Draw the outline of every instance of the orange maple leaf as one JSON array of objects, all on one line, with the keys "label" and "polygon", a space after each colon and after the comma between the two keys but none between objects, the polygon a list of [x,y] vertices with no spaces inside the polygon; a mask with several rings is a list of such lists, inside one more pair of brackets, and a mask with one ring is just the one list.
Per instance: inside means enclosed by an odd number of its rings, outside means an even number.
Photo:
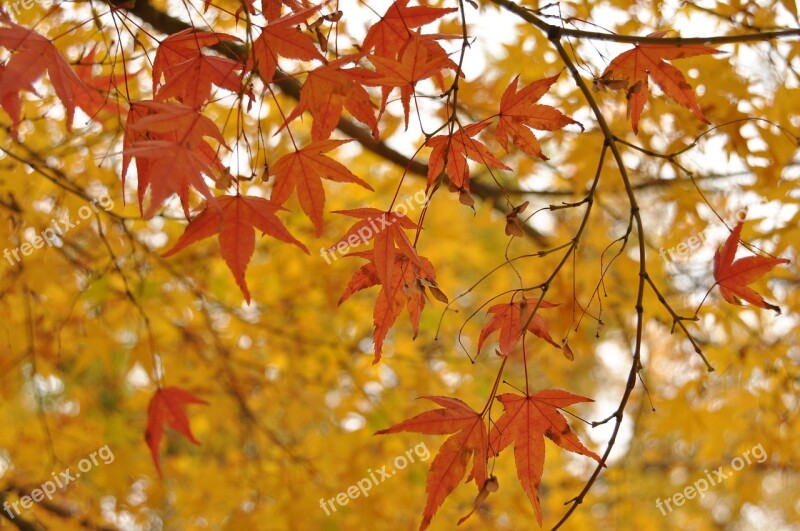
[{"label": "orange maple leaf", "polygon": [[379,77],[369,82],[384,87],[381,107],[381,111],[385,110],[386,103],[393,87],[400,88],[405,120],[405,127],[408,128],[410,105],[410,100],[417,83],[425,79],[441,75],[442,70],[449,68],[455,71],[458,67],[438,44],[433,41],[434,46],[426,46],[423,37],[418,33],[412,33],[400,55],[400,60],[374,55],[367,57],[374,64]]},{"label": "orange maple leaf", "polygon": [[258,197],[236,196],[215,197],[216,206],[206,203],[201,213],[191,220],[185,231],[173,247],[161,256],[170,257],[192,243],[219,233],[220,252],[249,304],[251,297],[245,279],[245,271],[255,249],[255,228],[283,242],[295,244],[308,254],[307,247],[291,235],[275,214],[282,208],[266,199]]},{"label": "orange maple leaf", "polygon": [[369,184],[359,178],[343,165],[324,154],[352,140],[320,140],[311,143],[301,149],[283,156],[274,165],[270,166],[270,174],[277,176],[272,190],[271,199],[279,205],[283,205],[296,188],[298,199],[303,211],[308,215],[315,227],[317,236],[321,235],[323,228],[323,212],[325,195],[322,183],[323,178],[337,182],[356,183],[371,191],[373,190]]},{"label": "orange maple leaf", "polygon": [[160,476],[162,476],[159,457],[159,446],[164,430],[164,422],[195,444],[199,444],[191,432],[189,421],[184,408],[188,404],[207,404],[207,402],[198,398],[189,392],[175,387],[165,387],[157,390],[150,401],[148,409],[148,420],[145,435],[145,439],[150,449],[153,461]]},{"label": "orange maple leaf", "polygon": [[382,347],[389,330],[400,314],[404,306],[408,309],[413,331],[413,337],[417,338],[420,317],[427,298],[425,287],[439,301],[446,303],[447,298],[437,285],[433,266],[426,257],[418,256],[413,260],[403,254],[394,254],[391,268],[387,271],[389,282],[384,282],[380,275],[375,259],[375,250],[363,252],[351,253],[346,256],[366,258],[369,262],[354,273],[339,301],[340,305],[354,293],[378,285],[382,285],[373,312],[374,333],[373,337],[375,349],[373,364],[378,363],[382,355]]},{"label": "orange maple leaf", "polygon": [[721,294],[726,301],[733,304],[741,305],[741,299],[761,308],[775,310],[779,315],[781,311],[778,306],[767,303],[762,296],[747,286],[760,278],[779,264],[790,263],[788,259],[766,257],[762,256],[751,256],[734,260],[744,220],[740,220],[737,224],[721,249],[717,250],[714,257],[713,270],[715,285],[719,285]]},{"label": "orange maple leaf", "polygon": [[429,525],[432,518],[447,497],[458,485],[466,474],[468,462],[472,457],[472,470],[467,480],[474,480],[479,489],[483,486],[487,478],[487,465],[489,444],[486,427],[481,414],[476,412],[462,401],[454,398],[437,396],[424,397],[442,407],[438,409],[427,411],[387,429],[381,430],[375,434],[386,434],[404,431],[425,434],[453,434],[443,444],[432,462],[427,480],[427,500],[419,530],[424,531]]},{"label": "orange maple leaf", "polygon": [[[10,27],[0,27],[0,45],[14,52],[12,56],[5,65],[0,65],[0,104],[12,121],[12,134],[16,135],[21,118],[21,105],[19,95],[21,89],[37,94],[33,83],[47,72],[54,90],[66,110],[66,127],[70,132],[76,106],[86,101],[84,97],[89,97],[90,89],[77,75],[58,49],[45,37],[40,34],[9,21],[4,22]],[[91,105],[87,112],[92,113]]]},{"label": "orange maple leaf", "polygon": [[317,59],[324,62],[324,58],[316,47],[312,38],[298,29],[298,24],[305,21],[315,12],[319,10],[322,6],[315,6],[295,13],[291,13],[272,21],[268,25],[261,28],[261,33],[252,46],[252,54],[248,59],[246,67],[250,71],[255,65],[264,82],[268,83],[272,81],[276,71],[278,56],[306,61]]},{"label": "orange maple leaf", "polygon": [[526,154],[548,160],[543,154],[538,141],[529,128],[548,131],[554,131],[571,124],[579,125],[583,131],[583,126],[578,122],[570,118],[551,106],[536,103],[549,89],[558,78],[558,74],[551,77],[536,81],[517,91],[518,81],[519,76],[515,77],[501,97],[499,119],[497,126],[497,137],[501,146],[508,152],[508,137],[511,137],[513,143]]},{"label": "orange maple leaf", "polygon": [[426,6],[420,6],[408,7],[409,0],[396,0],[388,9],[378,22],[371,26],[362,44],[362,52],[366,54],[374,49],[376,55],[389,58],[396,58],[412,35],[411,30],[433,22],[447,14],[457,11],[457,8],[437,8]]},{"label": "orange maple leaf", "polygon": [[[640,44],[614,58],[604,71],[601,77],[595,83],[595,87],[602,90],[606,88],[625,89],[628,102],[628,114],[631,120],[633,132],[638,134],[638,123],[649,93],[648,77],[652,79],[663,91],[668,96],[681,105],[691,110],[698,119],[709,124],[698,104],[691,86],[687,82],[680,70],[665,61],[694,56],[723,53],[719,50],[703,45],[680,45]],[[662,38],[668,31],[650,33],[647,38]]]},{"label": "orange maple leaf", "polygon": [[328,139],[336,127],[345,107],[354,118],[368,126],[377,140],[378,136],[377,121],[374,107],[365,88],[354,79],[363,75],[358,69],[342,69],[360,56],[350,54],[310,71],[302,87],[298,103],[278,130],[282,130],[290,122],[308,110],[313,117],[312,132],[312,140]]},{"label": "orange maple leaf", "polygon": [[395,255],[397,251],[409,258],[412,262],[419,263],[419,258],[413,245],[402,229],[417,229],[418,225],[402,214],[395,212],[387,212],[372,208],[361,208],[357,209],[335,211],[333,212],[361,219],[341,237],[337,243],[329,249],[329,253],[340,246],[342,242],[354,241],[360,244],[374,240],[373,257],[380,282],[383,286],[388,286],[395,266]]},{"label": "orange maple leaf", "polygon": [[504,413],[494,424],[489,439],[489,444],[492,451],[497,454],[513,442],[517,475],[535,511],[538,524],[542,526],[542,513],[539,498],[539,487],[542,477],[545,455],[544,437],[548,438],[561,447],[569,451],[590,457],[600,462],[601,458],[595,453],[585,447],[570,429],[568,423],[558,410],[578,402],[593,402],[591,399],[555,389],[548,389],[526,396],[510,393],[500,395],[496,397],[504,405]]},{"label": "orange maple leaf", "polygon": [[469,125],[455,132],[451,135],[437,135],[427,140],[425,145],[433,148],[429,158],[428,169],[428,185],[432,186],[446,168],[447,175],[454,188],[469,192],[469,168],[467,158],[487,166],[508,170],[512,170],[496,158],[485,145],[473,137],[488,126],[488,121]]},{"label": "orange maple leaf", "polygon": [[[480,352],[485,341],[494,331],[500,330],[499,351],[504,356],[509,356],[520,338],[528,331],[545,340],[556,348],[561,348],[559,344],[554,341],[550,335],[544,320],[537,311],[527,328],[523,330],[523,327],[530,317],[539,300],[538,298],[524,298],[520,301],[492,306],[487,312],[494,315],[483,328],[478,341],[478,352]],[[538,308],[552,308],[559,305],[542,301]]]},{"label": "orange maple leaf", "polygon": [[[212,84],[236,93],[245,92],[238,74],[234,72],[243,68],[242,63],[228,58],[204,54],[200,51],[204,47],[231,41],[241,41],[237,37],[225,34],[205,32],[192,27],[169,36],[159,45],[153,65],[153,88],[157,100],[164,100],[173,96],[190,107],[198,108],[211,96]],[[163,73],[165,81],[158,91],[156,88]]]}]

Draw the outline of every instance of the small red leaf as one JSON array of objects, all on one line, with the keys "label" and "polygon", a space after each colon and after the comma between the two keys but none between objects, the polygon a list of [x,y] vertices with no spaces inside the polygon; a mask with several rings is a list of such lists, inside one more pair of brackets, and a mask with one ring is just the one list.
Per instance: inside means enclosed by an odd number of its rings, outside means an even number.
[{"label": "small red leaf", "polygon": [[148,409],[148,421],[145,436],[146,441],[150,449],[153,461],[161,477],[162,473],[159,458],[159,446],[163,433],[165,423],[177,431],[194,444],[199,444],[192,433],[185,410],[186,404],[207,404],[207,402],[198,398],[189,392],[175,387],[159,388],[151,399]]},{"label": "small red leaf", "polygon": [[755,306],[765,309],[770,309],[780,314],[781,312],[778,306],[767,303],[762,296],[747,286],[763,276],[777,265],[789,263],[788,259],[766,257],[762,256],[751,256],[734,260],[744,220],[740,220],[737,224],[721,249],[715,252],[713,271],[716,284],[720,286],[721,294],[726,301],[732,304],[741,305],[741,299]]}]

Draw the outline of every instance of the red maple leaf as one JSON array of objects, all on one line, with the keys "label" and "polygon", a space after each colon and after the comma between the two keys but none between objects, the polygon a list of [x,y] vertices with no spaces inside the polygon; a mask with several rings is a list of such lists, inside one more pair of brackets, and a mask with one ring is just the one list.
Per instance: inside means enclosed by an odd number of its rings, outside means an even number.
[{"label": "red maple leaf", "polygon": [[236,195],[215,197],[215,205],[205,204],[201,213],[191,220],[184,233],[170,250],[164,253],[164,257],[171,256],[193,243],[218,233],[221,253],[248,303],[252,300],[245,279],[245,271],[255,249],[255,228],[282,241],[296,245],[308,253],[307,247],[291,235],[274,213],[283,209],[269,200],[262,198]]},{"label": "red maple leaf", "polygon": [[313,118],[312,131],[312,140],[323,140],[328,138],[336,127],[345,107],[354,118],[368,126],[377,140],[378,136],[377,121],[374,107],[365,88],[355,79],[364,76],[363,72],[341,68],[359,57],[355,55],[348,55],[310,71],[303,85],[298,103],[278,130],[280,130],[308,109]]},{"label": "red maple leaf", "polygon": [[213,200],[214,196],[205,181],[203,176],[214,177],[214,170],[205,156],[177,142],[165,140],[153,140],[135,143],[123,153],[133,157],[148,159],[147,174],[140,177],[140,185],[145,182],[150,190],[150,203],[144,214],[144,218],[151,218],[157,209],[162,205],[174,194],[178,195],[186,217],[188,220],[190,207],[189,192],[191,186],[208,200]]},{"label": "red maple leaf", "polygon": [[419,530],[423,531],[428,527],[434,514],[451,492],[455,489],[465,476],[470,458],[472,459],[472,470],[467,480],[474,480],[479,489],[483,486],[487,479],[488,439],[486,427],[481,414],[477,413],[465,403],[455,398],[436,396],[424,397],[442,407],[438,409],[427,411],[387,429],[376,432],[376,434],[386,434],[404,431],[425,434],[453,434],[443,444],[432,462],[427,480],[427,500]]},{"label": "red maple leaf", "polygon": [[252,54],[248,59],[246,69],[251,70],[255,65],[265,83],[272,82],[278,63],[278,56],[306,61],[317,59],[324,62],[324,58],[317,49],[312,38],[298,29],[298,24],[305,21],[315,12],[319,10],[321,6],[315,6],[295,13],[291,13],[271,22],[267,26],[263,27],[260,35],[253,43]]},{"label": "red maple leaf", "polygon": [[374,49],[375,55],[390,58],[396,58],[412,35],[412,30],[435,21],[445,15],[457,11],[457,8],[435,8],[427,6],[420,6],[408,7],[409,0],[396,0],[388,9],[378,22],[371,26],[362,44],[362,52],[366,54]]},{"label": "red maple leaf", "polygon": [[719,285],[721,294],[726,301],[733,304],[741,305],[741,299],[761,308],[773,310],[780,314],[781,310],[778,306],[767,303],[762,296],[747,286],[757,280],[778,265],[791,262],[787,259],[766,257],[762,256],[750,256],[734,260],[744,220],[740,220],[737,224],[721,249],[717,250],[714,257],[713,272],[715,280],[715,285]]},{"label": "red maple leaf", "polygon": [[75,99],[76,105],[85,111],[92,118],[101,112],[109,114],[122,114],[122,108],[118,103],[111,99],[111,94],[116,82],[115,75],[95,75],[92,68],[96,62],[96,56],[97,46],[94,46],[75,68],[76,74],[86,85],[89,90],[76,92]]},{"label": "red maple leaf", "polygon": [[473,137],[488,126],[488,121],[469,125],[455,132],[451,135],[437,135],[427,140],[425,145],[433,148],[429,158],[428,169],[428,185],[432,186],[446,168],[447,175],[452,185],[459,190],[469,191],[469,169],[467,158],[487,166],[508,170],[512,170],[496,158],[483,143]]},{"label": "red maple leaf", "polygon": [[198,398],[189,392],[175,387],[166,387],[157,389],[149,404],[147,428],[145,434],[145,439],[150,449],[153,461],[161,477],[162,473],[159,458],[159,446],[164,430],[164,422],[195,444],[199,444],[191,432],[189,421],[185,411],[186,404],[207,404],[207,402]]},{"label": "red maple leaf", "polygon": [[278,204],[283,205],[295,189],[302,209],[308,215],[315,227],[317,236],[321,235],[323,228],[323,210],[325,199],[325,194],[322,184],[322,178],[337,182],[356,183],[371,191],[373,190],[369,184],[359,178],[343,165],[324,154],[352,140],[323,140],[315,141],[301,149],[283,156],[275,164],[270,166],[270,174],[277,176],[272,190],[271,199]]},{"label": "red maple leaf", "polygon": [[[9,21],[4,22],[10,27],[0,27],[0,45],[14,52],[12,56],[5,65],[0,65],[0,104],[12,121],[12,134],[16,135],[21,118],[21,109],[19,91],[23,90],[36,93],[33,83],[47,72],[55,93],[66,109],[66,127],[70,132],[75,109],[78,104],[86,101],[89,96],[90,89],[77,75],[58,49],[45,37],[40,34]],[[91,106],[87,111],[92,114]]]},{"label": "red maple leaf", "polygon": [[501,146],[508,152],[508,137],[511,137],[513,143],[526,154],[548,160],[543,154],[536,138],[529,128],[548,131],[558,130],[570,124],[575,124],[584,129],[580,123],[570,118],[551,106],[536,103],[549,89],[560,75],[556,75],[551,77],[536,81],[517,91],[518,81],[518,76],[511,82],[501,97],[499,119],[497,126],[497,137]]},{"label": "red maple leaf", "polygon": [[131,158],[136,157],[138,178],[138,198],[141,211],[146,190],[151,189],[150,207],[144,217],[151,217],[157,208],[173,193],[179,193],[186,217],[189,218],[188,187],[193,186],[207,198],[212,198],[211,193],[203,178],[204,174],[213,179],[223,168],[216,153],[204,139],[206,137],[215,139],[223,146],[228,147],[215,123],[191,107],[175,103],[142,101],[132,104],[128,116],[123,143],[122,183],[124,188],[128,168]]},{"label": "red maple leaf", "polygon": [[[504,356],[509,356],[517,343],[528,330],[557,348],[562,348],[552,338],[549,333],[544,319],[540,316],[539,311],[535,314],[526,329],[522,329],[530,317],[539,300],[538,298],[524,298],[520,301],[496,305],[489,308],[488,313],[494,315],[482,329],[478,343],[478,352],[480,352],[485,340],[495,331],[500,330],[499,351]],[[559,305],[542,301],[538,308],[552,308]]]},{"label": "red maple leaf", "polygon": [[[694,56],[723,53],[719,50],[703,45],[682,45],[640,44],[614,58],[604,71],[601,77],[595,83],[595,88],[602,90],[606,88],[625,89],[628,102],[628,114],[631,120],[633,132],[638,134],[638,123],[649,93],[648,77],[652,79],[663,91],[668,96],[681,105],[691,110],[697,118],[704,123],[708,122],[698,104],[691,86],[687,83],[682,73],[675,67],[665,61]],[[662,38],[669,32],[659,31],[647,35],[648,38]]]},{"label": "red maple leaf", "polygon": [[381,284],[373,315],[375,355],[373,363],[378,363],[382,355],[382,347],[389,330],[405,306],[408,310],[415,338],[417,337],[420,317],[427,298],[425,288],[438,300],[447,303],[447,297],[440,291],[436,282],[433,266],[425,257],[419,256],[413,261],[403,254],[394,254],[388,283],[381,281],[375,261],[375,252],[371,251],[353,253],[346,255],[366,258],[370,262],[355,272],[339,301],[340,305],[354,293]]},{"label": "red maple leaf", "polygon": [[541,482],[545,458],[544,436],[548,438],[564,449],[602,461],[598,455],[585,447],[570,429],[565,418],[560,414],[558,410],[578,402],[592,402],[591,399],[555,389],[549,389],[527,396],[511,393],[499,395],[497,399],[503,404],[505,411],[493,426],[489,440],[491,450],[497,454],[513,442],[517,475],[535,511],[538,523],[542,526],[542,514],[539,498],[539,486]]},{"label": "red maple leaf", "polygon": [[[280,18],[282,6],[285,5],[291,10],[295,12],[299,11],[304,6],[308,3],[304,0],[297,1],[293,0],[261,0],[261,5],[262,13],[267,20],[270,21]],[[255,0],[246,0],[254,3]]]},{"label": "red maple leaf", "polygon": [[[282,8],[285,4],[291,11],[296,12],[308,5],[307,0],[261,0],[261,14],[265,17],[267,21],[273,21],[281,17]],[[244,0],[244,6],[240,6],[234,15],[237,19],[245,7],[251,14],[256,15],[255,0]],[[204,9],[207,10],[212,0],[205,0],[205,4]]]},{"label": "red maple leaf", "polygon": [[[170,36],[159,45],[153,65],[153,88],[157,100],[164,100],[173,96],[190,107],[198,108],[211,96],[212,84],[236,93],[245,92],[238,74],[234,71],[243,69],[242,63],[228,58],[204,54],[201,51],[203,47],[217,45],[225,42],[241,40],[231,35],[206,32],[191,27]],[[163,73],[165,81],[159,90],[155,90]]]}]

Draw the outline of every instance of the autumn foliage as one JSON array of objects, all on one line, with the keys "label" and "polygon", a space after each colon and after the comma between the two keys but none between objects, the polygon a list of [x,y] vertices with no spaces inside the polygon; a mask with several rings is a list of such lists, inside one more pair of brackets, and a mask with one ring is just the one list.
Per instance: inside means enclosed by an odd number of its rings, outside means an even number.
[{"label": "autumn foliage", "polygon": [[[592,7],[564,4],[569,16],[531,1],[356,2],[288,0],[186,2],[187,18],[146,0],[38,10],[36,16],[0,9],[0,164],[15,165],[60,190],[44,199],[6,193],[0,200],[16,228],[29,202],[40,209],[66,195],[87,199],[91,175],[107,175],[103,185],[121,204],[72,233],[95,239],[91,252],[72,252],[60,242],[69,267],[83,271],[76,294],[36,296],[41,280],[25,280],[32,257],[12,267],[25,300],[55,301],[59,324],[40,323],[24,303],[29,341],[30,373],[89,370],[93,362],[53,353],[36,362],[40,344],[79,344],[92,318],[106,326],[100,306],[126,324],[106,334],[133,357],[120,363],[115,347],[99,353],[135,389],[146,389],[150,403],[115,411],[142,435],[134,452],[148,452],[163,483],[183,472],[165,464],[192,454],[165,426],[234,468],[260,456],[254,432],[277,454],[261,470],[248,470],[248,482],[273,474],[317,492],[323,477],[300,440],[312,432],[323,449],[326,431],[302,416],[346,401],[351,418],[369,417],[369,433],[421,435],[437,447],[424,480],[424,497],[406,502],[422,530],[435,525],[501,529],[493,504],[520,486],[526,509],[516,525],[602,520],[605,509],[579,516],[596,482],[614,474],[613,448],[632,401],[643,416],[652,397],[639,385],[653,380],[655,402],[668,402],[658,385],[678,395],[678,379],[661,376],[702,369],[729,371],[747,356],[745,346],[732,361],[719,352],[736,346],[719,335],[749,339],[723,322],[745,327],[773,311],[786,330],[797,324],[779,315],[796,287],[797,209],[767,223],[765,210],[728,228],[713,257],[677,274],[657,256],[663,242],[677,242],[724,206],[704,186],[710,169],[691,157],[707,140],[712,161],[740,157],[749,182],[739,181],[737,199],[796,203],[796,153],[798,129],[796,44],[785,68],[795,76],[794,88],[775,88],[772,99],[790,110],[772,114],[754,92],[740,105],[723,90],[740,82],[738,49],[754,43],[796,41],[798,31],[746,25],[703,38],[681,38],[704,27],[656,28],[633,22],[609,32],[594,23]],[[476,18],[491,14],[509,22],[477,75],[470,62],[485,36],[471,33]],[[230,529],[255,525],[248,514],[265,499],[260,495],[220,517]],[[625,362],[617,387],[603,387],[601,361],[611,367],[611,349]],[[235,455],[220,420],[237,415],[245,453]],[[792,370],[780,363],[785,397],[797,391],[796,351]],[[77,139],[83,163],[55,146],[63,138]],[[369,372],[382,382],[379,393],[346,370]],[[413,414],[409,394],[418,394],[437,407]],[[53,147],[26,148],[47,129]],[[396,396],[379,414],[371,410],[382,393]],[[568,484],[573,498],[545,500]],[[645,369],[653,358],[664,359],[656,377]],[[424,192],[425,203],[402,202],[415,191]],[[353,385],[365,391],[360,403],[348,396]],[[190,429],[190,418],[202,419],[200,437]],[[358,443],[394,445],[389,436]],[[82,295],[98,301],[96,310],[83,307]],[[317,254],[345,259],[329,267]],[[280,523],[280,529],[326,525]],[[755,90],[784,85],[772,78]],[[448,518],[435,515],[453,499]],[[601,420],[584,421],[572,408]],[[766,281],[782,283],[772,296]],[[711,390],[688,392],[693,401]],[[588,434],[603,425],[603,438]],[[785,18],[798,17],[787,3]]]}]

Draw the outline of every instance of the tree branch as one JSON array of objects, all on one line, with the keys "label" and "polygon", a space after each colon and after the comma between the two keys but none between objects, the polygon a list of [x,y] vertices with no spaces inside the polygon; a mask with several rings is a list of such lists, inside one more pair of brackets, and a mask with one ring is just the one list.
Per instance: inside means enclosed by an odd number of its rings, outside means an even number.
[{"label": "tree branch", "polygon": [[[357,141],[365,149],[417,176],[427,179],[428,167],[426,163],[411,159],[380,141],[376,141],[370,132],[349,119],[341,117],[337,125],[338,130]],[[158,10],[147,0],[136,0],[133,5],[125,4],[115,5],[114,1],[110,0],[109,5],[122,9],[164,34],[172,34],[192,27],[192,25]],[[505,197],[500,189],[472,180],[470,184],[470,193],[493,204],[494,208],[504,215],[508,213],[502,207],[505,201],[496,201]],[[284,94],[296,100],[300,98],[301,84],[291,76],[277,69],[272,81]],[[247,49],[243,46],[225,42],[211,48],[222,55],[243,62],[247,56]],[[547,243],[545,236],[527,224],[523,224],[523,229],[527,235],[544,247]],[[536,195],[540,192],[524,192],[528,195]],[[543,190],[540,195],[553,195]]]},{"label": "tree branch", "polygon": [[800,29],[789,29],[720,36],[685,38],[680,37],[666,38],[658,38],[643,36],[633,36],[582,30],[557,26],[546,23],[531,11],[518,5],[511,0],[491,0],[497,5],[508,10],[549,35],[547,36],[557,35],[582,39],[596,40],[635,44],[688,45],[713,45],[763,41],[793,37],[800,37]]}]

